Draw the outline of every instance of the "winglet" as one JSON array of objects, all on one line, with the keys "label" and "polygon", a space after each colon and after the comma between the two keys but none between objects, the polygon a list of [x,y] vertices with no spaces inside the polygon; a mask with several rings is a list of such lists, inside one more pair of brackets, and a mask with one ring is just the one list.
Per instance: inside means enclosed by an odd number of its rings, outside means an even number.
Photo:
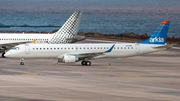
[{"label": "winglet", "polygon": [[36,40],[31,41],[35,44]]},{"label": "winglet", "polygon": [[111,52],[115,45],[115,43],[109,50],[105,51],[105,53]]}]

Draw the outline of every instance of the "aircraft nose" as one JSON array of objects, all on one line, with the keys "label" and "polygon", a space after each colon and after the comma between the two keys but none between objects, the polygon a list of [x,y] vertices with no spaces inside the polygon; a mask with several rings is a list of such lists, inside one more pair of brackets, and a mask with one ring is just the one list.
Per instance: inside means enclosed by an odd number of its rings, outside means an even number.
[{"label": "aircraft nose", "polygon": [[4,54],[5,57],[9,57],[10,54],[8,52]]}]

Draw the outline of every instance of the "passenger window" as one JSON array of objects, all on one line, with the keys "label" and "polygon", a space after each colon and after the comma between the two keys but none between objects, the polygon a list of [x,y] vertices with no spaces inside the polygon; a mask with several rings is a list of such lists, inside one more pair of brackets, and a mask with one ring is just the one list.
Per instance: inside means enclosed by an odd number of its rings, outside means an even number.
[{"label": "passenger window", "polygon": [[60,49],[58,48],[57,48],[58,50]]},{"label": "passenger window", "polygon": [[92,47],[91,48],[92,50]]},{"label": "passenger window", "polygon": [[119,49],[119,47],[116,48]]},{"label": "passenger window", "polygon": [[123,48],[126,49],[126,47]]},{"label": "passenger window", "polygon": [[56,50],[56,48],[53,49]]},{"label": "passenger window", "polygon": [[70,49],[69,47],[68,49]]},{"label": "passenger window", "polygon": [[33,50],[35,49],[34,47]]},{"label": "passenger window", "polygon": [[85,47],[84,48],[85,50]]},{"label": "passenger window", "polygon": [[46,49],[44,48],[43,48],[44,50]]},{"label": "passenger window", "polygon": [[35,49],[38,50],[38,48]]},{"label": "passenger window", "polygon": [[62,48],[61,48],[62,50],[64,49]]},{"label": "passenger window", "polygon": [[64,49],[66,49],[65,47]]},{"label": "passenger window", "polygon": [[73,48],[72,49],[73,51]]},{"label": "passenger window", "polygon": [[106,49],[105,46],[104,49]]},{"label": "passenger window", "polygon": [[93,48],[96,49],[96,47]]},{"label": "passenger window", "polygon": [[133,47],[130,48],[133,49]]},{"label": "passenger window", "polygon": [[102,47],[101,48],[102,50]]},{"label": "passenger window", "polygon": [[108,46],[107,49],[109,49]]},{"label": "passenger window", "polygon": [[49,50],[49,48],[46,49]]},{"label": "passenger window", "polygon": [[89,47],[86,48],[89,49]]},{"label": "passenger window", "polygon": [[120,48],[123,49],[123,47]]},{"label": "passenger window", "polygon": [[42,48],[39,49],[42,50]]},{"label": "passenger window", "polygon": [[99,49],[99,48],[100,47],[96,48]]},{"label": "passenger window", "polygon": [[130,49],[130,47],[127,48]]},{"label": "passenger window", "polygon": [[116,49],[115,46],[114,49]]}]

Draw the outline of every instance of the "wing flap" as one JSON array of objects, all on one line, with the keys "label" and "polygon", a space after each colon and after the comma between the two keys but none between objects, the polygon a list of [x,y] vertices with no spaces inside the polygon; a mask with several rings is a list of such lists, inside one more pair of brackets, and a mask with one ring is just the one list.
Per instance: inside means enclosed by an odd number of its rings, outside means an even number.
[{"label": "wing flap", "polygon": [[89,52],[85,53],[71,53],[66,55],[71,55],[81,58],[86,58],[84,57],[92,58],[97,56],[104,55],[104,52],[98,52],[90,53],[92,52]]}]

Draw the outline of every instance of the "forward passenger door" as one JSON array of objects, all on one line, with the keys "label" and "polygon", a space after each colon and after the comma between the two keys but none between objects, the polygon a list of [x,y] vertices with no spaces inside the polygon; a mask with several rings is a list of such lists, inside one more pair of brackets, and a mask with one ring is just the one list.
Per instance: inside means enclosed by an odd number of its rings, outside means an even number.
[{"label": "forward passenger door", "polygon": [[30,53],[30,48],[29,44],[26,44],[25,47],[25,53],[28,54]]}]

